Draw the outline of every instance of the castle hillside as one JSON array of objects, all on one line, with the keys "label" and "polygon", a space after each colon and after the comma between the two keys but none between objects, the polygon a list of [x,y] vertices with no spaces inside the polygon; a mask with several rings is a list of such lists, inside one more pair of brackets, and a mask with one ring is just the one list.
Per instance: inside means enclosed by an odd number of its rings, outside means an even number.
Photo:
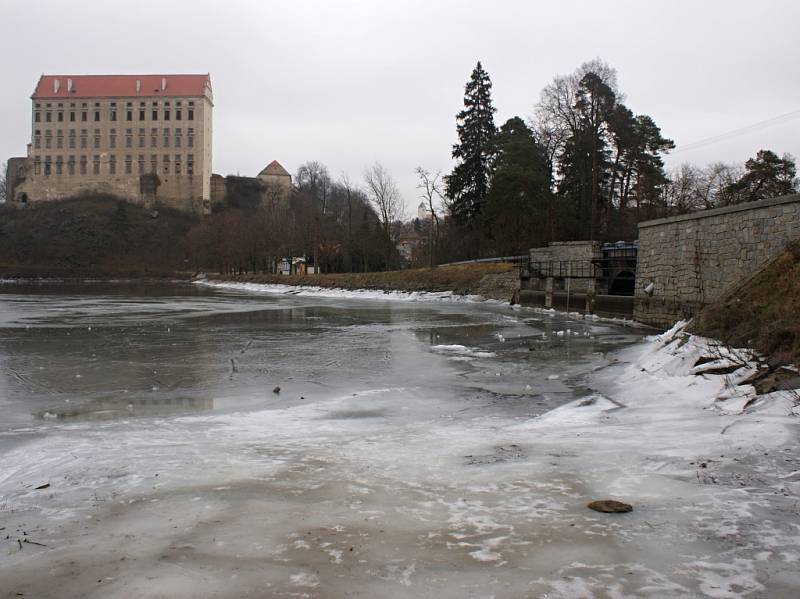
[{"label": "castle hillside", "polygon": [[213,94],[209,74],[174,74],[166,75],[42,75],[32,96],[31,137],[26,158],[9,159],[9,177],[10,201],[20,204],[55,199],[90,192],[113,194],[146,205],[158,203],[183,210],[201,213],[209,211],[211,195]]}]

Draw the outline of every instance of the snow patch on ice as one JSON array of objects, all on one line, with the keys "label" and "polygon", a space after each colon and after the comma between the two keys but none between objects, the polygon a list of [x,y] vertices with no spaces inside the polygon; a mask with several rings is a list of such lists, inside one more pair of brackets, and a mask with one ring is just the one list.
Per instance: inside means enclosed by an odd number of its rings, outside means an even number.
[{"label": "snow patch on ice", "polygon": [[463,345],[453,344],[447,345],[435,345],[431,347],[432,350],[438,353],[453,357],[472,358],[491,358],[496,357],[496,353],[468,347]]},{"label": "snow patch on ice", "polygon": [[316,286],[300,286],[288,285],[213,281],[199,280],[193,284],[226,290],[275,295],[290,295],[308,297],[343,299],[383,300],[415,302],[457,302],[507,304],[508,302],[484,298],[476,295],[461,295],[448,291],[441,292],[380,290],[358,289],[352,290],[337,288],[328,288]]}]

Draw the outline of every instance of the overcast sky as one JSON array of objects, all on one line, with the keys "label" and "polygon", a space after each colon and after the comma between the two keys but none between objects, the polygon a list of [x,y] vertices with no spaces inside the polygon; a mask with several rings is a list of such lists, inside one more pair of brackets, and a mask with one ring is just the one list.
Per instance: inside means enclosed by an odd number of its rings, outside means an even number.
[{"label": "overcast sky", "polygon": [[210,73],[214,92],[214,171],[223,174],[253,175],[275,158],[294,174],[299,164],[313,159],[326,164],[334,178],[345,172],[359,181],[364,167],[378,160],[396,177],[409,208],[419,203],[413,170],[417,165],[446,172],[451,168],[450,150],[456,141],[455,114],[462,108],[463,88],[478,59],[492,78],[498,125],[511,116],[530,116],[541,89],[557,74],[569,74],[583,62],[598,56],[617,68],[620,86],[633,112],[649,114],[679,148],[667,163],[743,161],[763,147],[800,156],[800,117],[689,151],[679,147],[800,109],[800,35],[800,1],[726,1],[465,1],[256,1],[218,0],[113,2],[93,1],[0,0],[0,47],[3,63],[0,102],[0,160],[24,154],[30,135],[31,94],[40,74]]}]

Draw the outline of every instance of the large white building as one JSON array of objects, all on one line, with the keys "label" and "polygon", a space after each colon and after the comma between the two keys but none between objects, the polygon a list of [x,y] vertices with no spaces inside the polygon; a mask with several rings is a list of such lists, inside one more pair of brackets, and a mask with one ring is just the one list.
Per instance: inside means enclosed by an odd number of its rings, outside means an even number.
[{"label": "large white building", "polygon": [[171,75],[42,75],[32,96],[31,138],[26,159],[12,159],[13,171],[9,178],[12,202],[22,203],[59,199],[86,192],[108,193],[147,205],[160,204],[203,213],[209,209],[212,166],[212,121],[213,99],[210,76],[206,74],[175,74]]}]

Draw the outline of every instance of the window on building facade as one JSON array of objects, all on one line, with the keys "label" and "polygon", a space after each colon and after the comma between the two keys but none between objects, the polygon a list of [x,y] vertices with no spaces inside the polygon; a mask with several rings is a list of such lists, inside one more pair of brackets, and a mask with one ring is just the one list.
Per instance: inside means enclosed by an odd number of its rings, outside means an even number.
[{"label": "window on building facade", "polygon": [[109,132],[109,147],[112,148],[116,148],[116,129],[110,129]]},{"label": "window on building facade", "polygon": [[155,121],[158,120],[158,111],[154,109],[153,111],[152,109],[151,120]]},{"label": "window on building facade", "polygon": [[95,122],[99,122],[100,120],[100,111],[95,111],[94,114],[94,120]]},{"label": "window on building facade", "polygon": [[130,155],[126,155],[125,160],[125,174],[129,174],[128,175],[132,174],[132,156]]},{"label": "window on building facade", "polygon": [[46,111],[48,112],[45,112],[45,121],[47,122],[51,122],[52,120],[52,115],[50,111]]},{"label": "window on building facade", "polygon": [[62,149],[63,147],[63,131],[59,129],[56,133],[56,145],[57,149]]},{"label": "window on building facade", "polygon": [[88,114],[87,111],[81,111],[81,122],[86,122],[88,118]]},{"label": "window on building facade", "polygon": [[71,122],[75,122],[76,120],[76,115],[75,111],[70,111],[69,116],[69,121]]},{"label": "window on building facade", "polygon": [[36,130],[34,136],[34,148],[36,149],[40,149],[41,147],[41,130]]},{"label": "window on building facade", "polygon": [[40,175],[41,173],[41,158],[37,156],[37,157],[34,158],[34,174],[36,175]]},{"label": "window on building facade", "polygon": [[153,175],[157,173],[157,155],[153,154],[150,158],[150,171]]},{"label": "window on building facade", "polygon": [[80,147],[83,149],[87,148],[88,133],[88,129],[81,129],[80,136]]},{"label": "window on building facade", "polygon": [[75,173],[75,157],[74,155],[70,155],[67,162],[67,174],[71,176],[76,174]]},{"label": "window on building facade", "polygon": [[109,174],[114,175],[116,174],[116,156],[112,154],[109,159]]},{"label": "window on building facade", "polygon": [[145,111],[144,109],[140,109],[139,112],[139,121],[144,121],[145,119]]},{"label": "window on building facade", "polygon": [[140,175],[144,174],[145,163],[145,159],[144,155],[138,155],[138,174]]},{"label": "window on building facade", "polygon": [[180,109],[176,109],[175,113],[175,117],[178,121],[182,120],[182,110]]},{"label": "window on building facade", "polygon": [[57,114],[57,122],[63,122],[64,118],[63,120],[64,115],[63,111],[58,111]]},{"label": "window on building facade", "polygon": [[39,111],[35,111],[37,112],[34,112],[34,122],[38,123],[41,122],[41,114]]},{"label": "window on building facade", "polygon": [[101,138],[101,134],[100,129],[95,129],[94,132],[94,146],[95,150],[100,148]]},{"label": "window on building facade", "polygon": [[194,173],[194,155],[192,154],[188,154],[187,157],[187,164],[186,171],[187,175],[193,175]]},{"label": "window on building facade", "polygon": [[70,129],[69,131],[68,144],[70,149],[75,149],[76,145],[76,130],[74,129]]},{"label": "window on building facade", "polygon": [[165,121],[169,121],[170,119],[170,111],[169,109],[165,109],[164,112],[164,119]]},{"label": "window on building facade", "polygon": [[60,154],[56,157],[55,164],[55,174],[58,175],[62,175],[63,173],[63,158]]},{"label": "window on building facade", "polygon": [[126,148],[130,148],[133,147],[133,130],[129,128],[127,129],[126,130],[126,139],[125,144]]},{"label": "window on building facade", "polygon": [[87,156],[83,155],[81,155],[80,160],[80,171],[79,171],[81,175],[86,175],[87,173]]},{"label": "window on building facade", "polygon": [[100,156],[98,155],[94,155],[93,158],[93,174],[98,175],[100,174]]},{"label": "window on building facade", "polygon": [[150,146],[153,147],[157,147],[158,133],[158,132],[157,128],[151,128],[150,135],[151,142]]},{"label": "window on building facade", "polygon": [[189,108],[187,112],[187,119],[191,121],[195,120],[194,119],[194,110],[193,108]]},{"label": "window on building facade", "polygon": [[175,146],[176,148],[180,148],[182,144],[182,130],[180,129],[175,129]]},{"label": "window on building facade", "polygon": [[109,113],[109,120],[112,121],[116,121],[117,119],[117,113],[116,109],[111,109]]},{"label": "window on building facade", "polygon": [[194,128],[188,128],[187,133],[187,147],[191,148],[194,147]]},{"label": "window on building facade", "polygon": [[44,165],[44,175],[47,176],[51,175],[51,157],[49,156],[45,156]]},{"label": "window on building facade", "polygon": [[45,148],[47,149],[51,149],[52,147],[52,131],[46,129],[45,134]]},{"label": "window on building facade", "polygon": [[181,173],[181,166],[182,168],[181,160],[181,156],[180,154],[176,154],[174,158],[174,171],[176,175],[180,175]]},{"label": "window on building facade", "polygon": [[145,147],[145,128],[139,128],[138,133],[138,147],[141,148]]},{"label": "window on building facade", "polygon": [[170,129],[168,128],[164,128],[163,131],[163,147],[169,147],[170,143]]},{"label": "window on building facade", "polygon": [[170,172],[170,156],[166,153],[163,157],[162,166],[163,164],[163,173],[165,174],[169,174]]}]

